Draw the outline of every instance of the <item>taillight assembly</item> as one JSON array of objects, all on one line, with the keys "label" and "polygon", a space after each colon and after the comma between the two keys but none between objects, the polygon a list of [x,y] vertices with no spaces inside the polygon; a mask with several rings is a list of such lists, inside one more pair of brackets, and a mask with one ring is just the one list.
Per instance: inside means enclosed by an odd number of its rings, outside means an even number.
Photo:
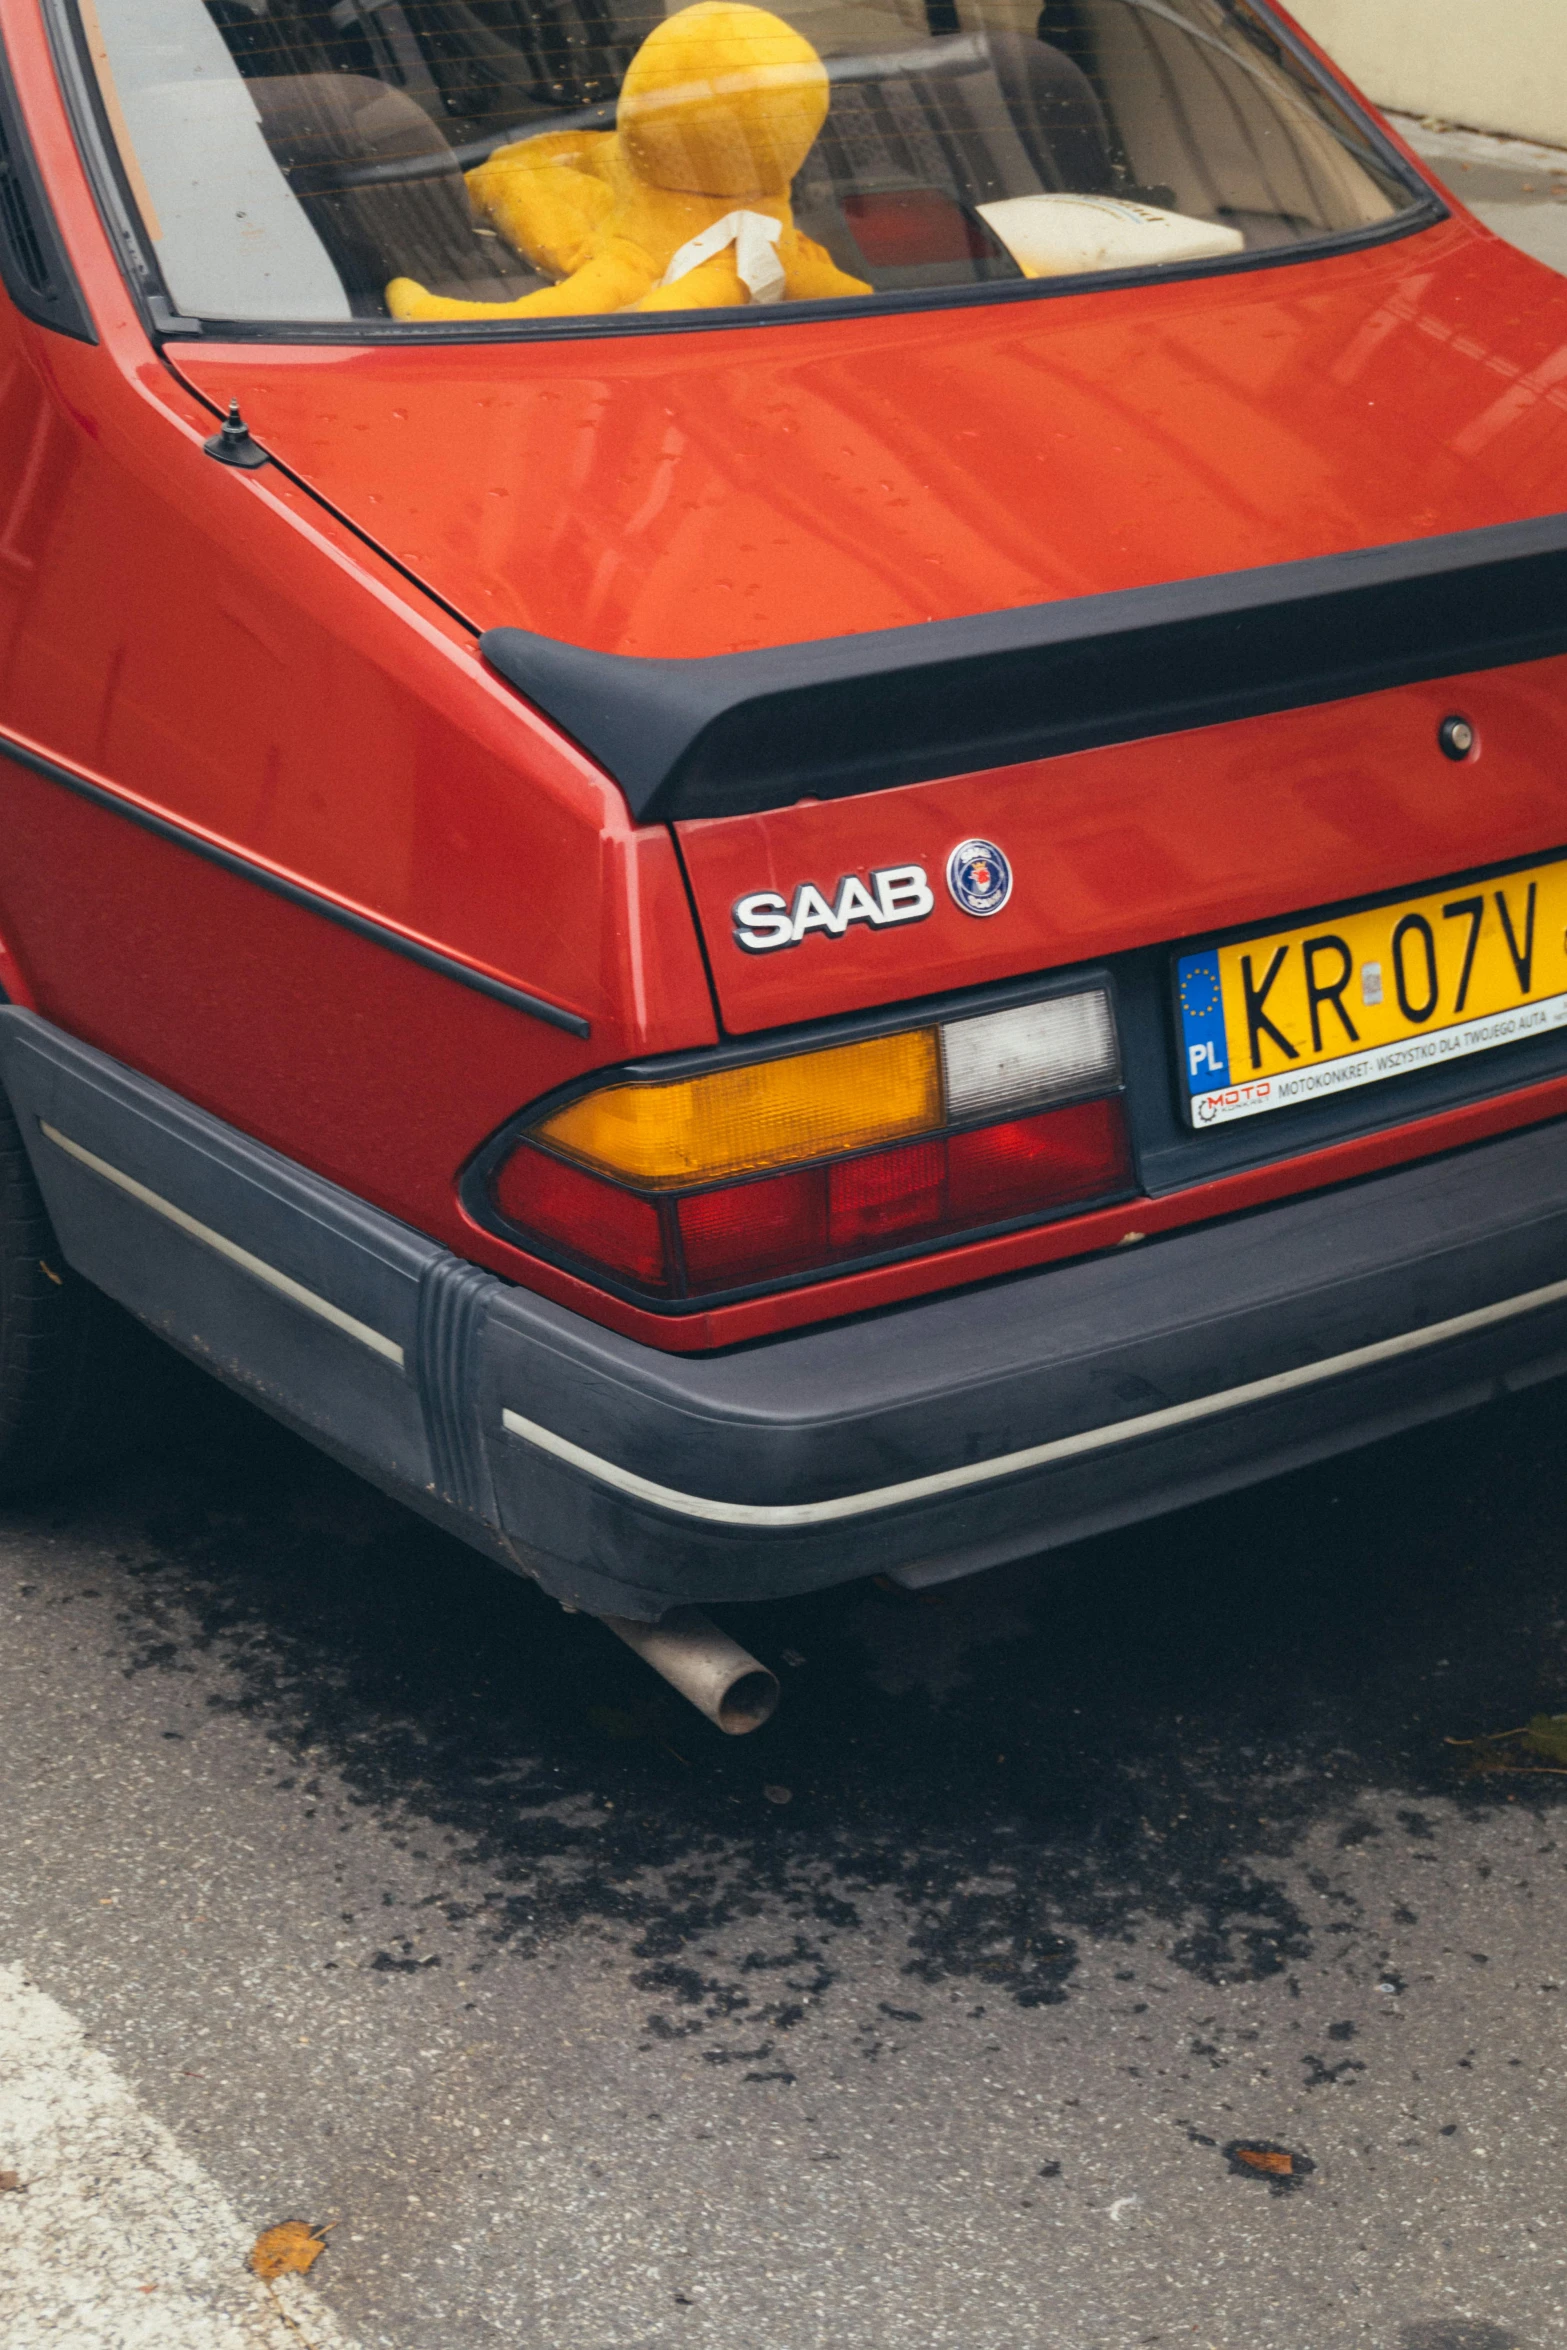
[{"label": "taillight assembly", "polygon": [[1012,1224],[1043,1219],[1126,1192],[1133,1183],[1113,1011],[1106,990],[1097,988],[879,1036],[688,1075],[627,1075],[584,1092],[506,1135],[479,1170],[491,1209],[522,1242],[541,1243],[654,1300],[713,1299]]}]

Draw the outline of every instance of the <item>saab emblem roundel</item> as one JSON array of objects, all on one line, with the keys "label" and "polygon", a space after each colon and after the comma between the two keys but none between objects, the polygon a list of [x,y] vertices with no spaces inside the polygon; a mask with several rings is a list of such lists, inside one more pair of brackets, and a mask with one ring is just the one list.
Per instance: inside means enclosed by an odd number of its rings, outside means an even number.
[{"label": "saab emblem roundel", "polygon": [[1012,892],[1013,878],[1009,861],[996,845],[984,839],[967,839],[953,849],[947,861],[946,876],[951,897],[964,912],[976,917],[987,917],[998,913],[1006,905]]}]

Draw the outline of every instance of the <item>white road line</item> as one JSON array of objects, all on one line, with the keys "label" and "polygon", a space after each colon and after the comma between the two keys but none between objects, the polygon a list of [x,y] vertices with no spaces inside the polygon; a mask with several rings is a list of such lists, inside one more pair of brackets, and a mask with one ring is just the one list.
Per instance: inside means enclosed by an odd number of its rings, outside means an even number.
[{"label": "white road line", "polygon": [[248,2225],[164,2127],[143,2111],[108,2059],[89,2045],[77,2021],[14,1966],[0,1966],[0,2170],[18,2172],[26,2192],[0,2192],[0,2340],[7,2350],[355,2350],[314,2292],[297,2277],[263,2286],[244,2265],[257,2232],[281,2218],[322,2215],[268,2211]]},{"label": "white road line", "polygon": [[612,1463],[507,1407],[502,1414],[505,1431],[630,1497],[696,1520],[758,1529],[803,1527],[841,1521],[879,1510],[954,1493],[1006,1477],[1164,1433],[1405,1357],[1567,1300],[1566,1279],[1415,1330],[1186,1402],[955,1468],[823,1501],[780,1504],[730,1502],[672,1489]]},{"label": "white road line", "polygon": [[54,1145],[256,1279],[402,1368],[405,1360],[403,1347],[349,1314],[190,1215],[41,1119],[40,1131]]}]

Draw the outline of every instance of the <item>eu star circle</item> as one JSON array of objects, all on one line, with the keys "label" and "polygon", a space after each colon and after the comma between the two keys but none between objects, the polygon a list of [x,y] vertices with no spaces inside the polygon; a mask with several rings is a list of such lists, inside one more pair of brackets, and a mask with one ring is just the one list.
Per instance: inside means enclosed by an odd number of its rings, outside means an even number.
[{"label": "eu star circle", "polygon": [[995,915],[1007,904],[1013,889],[1013,875],[1008,859],[993,842],[973,837],[955,846],[947,860],[946,877],[950,894],[961,910],[977,918]]},{"label": "eu star circle", "polygon": [[1180,999],[1183,1010],[1194,1019],[1207,1019],[1217,1011],[1222,1000],[1222,990],[1217,968],[1204,963],[1187,970],[1180,981]]}]

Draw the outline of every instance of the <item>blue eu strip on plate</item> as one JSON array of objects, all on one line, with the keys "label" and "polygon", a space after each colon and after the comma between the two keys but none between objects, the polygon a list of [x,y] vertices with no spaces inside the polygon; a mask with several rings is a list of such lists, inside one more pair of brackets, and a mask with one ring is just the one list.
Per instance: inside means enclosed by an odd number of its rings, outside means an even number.
[{"label": "blue eu strip on plate", "polygon": [[1177,998],[1182,1022],[1185,1083],[1193,1096],[1229,1085],[1230,1077],[1218,953],[1210,950],[1182,958],[1177,965]]}]

